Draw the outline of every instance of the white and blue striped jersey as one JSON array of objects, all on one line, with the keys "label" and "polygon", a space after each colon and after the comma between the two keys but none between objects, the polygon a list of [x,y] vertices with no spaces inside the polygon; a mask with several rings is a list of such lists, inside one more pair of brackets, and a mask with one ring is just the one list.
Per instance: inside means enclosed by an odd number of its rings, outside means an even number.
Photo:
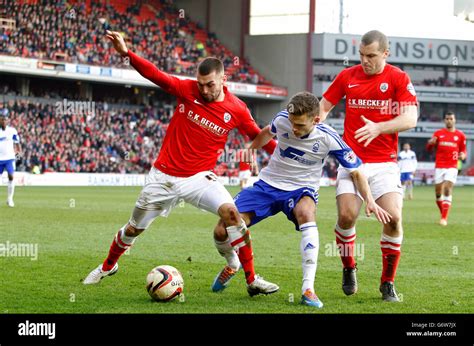
[{"label": "white and blue striped jersey", "polygon": [[15,128],[8,126],[7,125],[4,131],[0,126],[0,161],[10,160],[15,159],[14,143],[19,143],[19,139],[18,134]]},{"label": "white and blue striped jersey", "polygon": [[404,150],[399,152],[398,159],[398,163],[400,170],[401,173],[412,173],[416,171],[417,167],[417,160],[416,155],[414,151],[410,150],[406,151]]},{"label": "white and blue striped jersey", "polygon": [[361,164],[360,160],[341,138],[334,129],[327,125],[323,124],[317,124],[309,134],[299,138],[295,136],[292,130],[292,126],[288,118],[288,112],[284,110],[277,114],[271,123],[270,128],[271,133],[277,136],[278,144],[267,166],[259,173],[259,178],[268,184],[279,189],[287,191],[292,191],[304,187],[311,187],[318,191],[324,161],[328,155],[333,155],[340,164],[343,167],[350,171],[357,169]]}]

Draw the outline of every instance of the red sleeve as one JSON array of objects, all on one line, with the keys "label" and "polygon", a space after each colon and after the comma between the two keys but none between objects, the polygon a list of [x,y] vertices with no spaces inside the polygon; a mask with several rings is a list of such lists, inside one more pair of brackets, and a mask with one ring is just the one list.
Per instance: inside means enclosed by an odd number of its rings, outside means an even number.
[{"label": "red sleeve", "polygon": [[181,98],[181,87],[180,89],[181,80],[178,78],[170,75],[158,69],[154,64],[147,60],[143,58],[128,50],[127,54],[130,59],[131,65],[145,78],[151,81],[162,88],[166,92]]},{"label": "red sleeve", "polygon": [[[252,140],[259,134],[261,130],[255,122],[251,115],[247,107],[245,111],[246,112],[242,112],[243,120],[238,127],[239,132],[243,135],[246,135]],[[273,139],[267,143],[262,149],[271,155],[274,151],[276,147],[276,141]]]},{"label": "red sleeve", "polygon": [[403,72],[397,79],[395,95],[395,101],[402,102],[407,105],[417,105],[417,99],[415,90],[407,73]]},{"label": "red sleeve", "polygon": [[[437,146],[437,142],[436,144],[431,144],[427,143],[426,147],[427,151],[431,151]],[[439,141],[439,130],[437,131],[435,131],[432,137],[434,137],[438,138]]]},{"label": "red sleeve", "polygon": [[346,83],[345,82],[347,73],[346,71],[348,70],[342,70],[337,76],[323,95],[324,98],[334,105],[337,105],[341,99],[345,96],[346,93],[345,88]]}]

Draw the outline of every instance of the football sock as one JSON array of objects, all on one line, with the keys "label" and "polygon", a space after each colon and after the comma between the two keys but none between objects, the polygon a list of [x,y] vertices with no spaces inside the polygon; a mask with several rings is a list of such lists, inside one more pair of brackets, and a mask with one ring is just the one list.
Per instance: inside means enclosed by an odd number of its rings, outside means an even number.
[{"label": "football sock", "polygon": [[440,213],[442,213],[442,205],[444,198],[444,196],[440,195],[442,196],[436,196],[436,203],[439,209]]},{"label": "football sock", "polygon": [[344,268],[355,268],[356,264],[354,257],[354,245],[356,237],[356,232],[355,227],[345,230],[340,227],[336,223],[335,229],[336,241]]},{"label": "football sock", "polygon": [[120,257],[124,252],[131,247],[136,239],[137,238],[125,235],[125,229],[126,225],[119,230],[114,239],[110,247],[108,256],[103,263],[102,268],[103,271],[108,271],[112,269],[115,265]]},{"label": "football sock", "polygon": [[8,181],[8,199],[9,201],[13,200],[15,184],[14,185],[14,181]]},{"label": "football sock", "polygon": [[214,239],[215,245],[216,248],[220,255],[224,257],[227,261],[227,265],[236,271],[238,270],[240,266],[239,257],[238,257],[236,252],[233,248],[230,243],[230,238],[228,237],[225,241],[221,241]]},{"label": "football sock", "polygon": [[255,272],[253,258],[253,252],[252,250],[250,233],[246,226],[243,220],[240,226],[230,226],[226,228],[229,236],[230,242],[237,254],[244,271],[246,279],[247,284],[251,284],[255,278]]},{"label": "football sock", "polygon": [[395,277],[401,254],[401,246],[403,235],[396,237],[391,237],[383,233],[381,237],[380,245],[381,245],[382,256],[383,266],[381,278],[381,283],[389,281],[390,282],[394,282]]},{"label": "football sock", "polygon": [[452,196],[443,196],[444,198],[441,205],[441,218],[447,220],[451,205],[452,201]]},{"label": "football sock", "polygon": [[317,226],[315,222],[308,222],[300,226],[300,229],[302,236],[300,244],[300,251],[302,258],[303,281],[302,286],[302,295],[308,288],[314,293],[314,284],[317,267],[318,254],[319,250],[319,234]]}]

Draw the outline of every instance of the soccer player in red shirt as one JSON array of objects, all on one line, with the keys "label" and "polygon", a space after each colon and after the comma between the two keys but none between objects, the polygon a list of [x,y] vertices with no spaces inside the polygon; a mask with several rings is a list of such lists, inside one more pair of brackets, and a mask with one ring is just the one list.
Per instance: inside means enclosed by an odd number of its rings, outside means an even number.
[{"label": "soccer player in red shirt", "polygon": [[[346,100],[346,112],[343,139],[363,162],[362,170],[368,178],[373,196],[377,203],[392,216],[391,222],[384,224],[380,243],[381,247],[383,265],[380,289],[384,301],[399,302],[394,286],[394,281],[400,257],[400,250],[403,236],[402,221],[402,212],[403,194],[397,162],[398,140],[398,132],[407,130],[416,126],[417,118],[417,101],[415,91],[408,75],[398,68],[385,62],[389,54],[388,39],[383,33],[375,30],[363,35],[359,49],[361,64],[342,70],[325,93],[321,102],[320,121],[324,121],[331,109],[345,96]],[[336,198],[339,218],[335,227],[335,233],[343,264],[343,276],[342,289],[347,296],[357,292],[356,265],[353,252],[356,235],[355,225],[362,203],[362,198],[350,178],[343,170],[338,170]]]},{"label": "soccer player in red shirt", "polygon": [[456,181],[458,173],[457,165],[458,159],[465,160],[466,156],[466,136],[462,131],[456,130],[455,125],[456,120],[454,112],[447,112],[444,116],[445,128],[436,131],[428,142],[426,147],[430,151],[436,147],[435,174],[435,186],[436,202],[441,214],[440,225],[446,226],[449,212],[452,201],[452,195],[453,187]]},{"label": "soccer player in red shirt", "polygon": [[[212,212],[223,219],[227,229],[245,235],[246,229],[230,194],[211,171],[215,166],[220,152],[225,146],[229,132],[235,128],[253,140],[260,131],[244,102],[228,91],[224,85],[226,78],[222,62],[215,58],[206,58],[198,66],[197,80],[177,78],[161,71],[150,62],[127,49],[124,39],[119,32],[107,31],[107,38],[110,39],[118,53],[129,60],[131,65],[143,76],[162,88],[166,92],[177,97],[178,103],[165,136],[158,157],[150,171],[128,223],[121,228],[112,242],[108,256],[103,262],[84,279],[83,284],[96,284],[103,278],[114,274],[118,269],[117,259],[135,242],[137,236],[145,230],[159,216],[166,217],[180,199],[199,208]],[[276,285],[263,280],[260,276],[247,284],[260,293],[266,293],[267,288],[274,293]],[[215,245],[226,249],[232,246],[228,240]],[[275,146],[275,141],[265,148],[272,153]],[[234,261],[239,261],[236,253]]]}]

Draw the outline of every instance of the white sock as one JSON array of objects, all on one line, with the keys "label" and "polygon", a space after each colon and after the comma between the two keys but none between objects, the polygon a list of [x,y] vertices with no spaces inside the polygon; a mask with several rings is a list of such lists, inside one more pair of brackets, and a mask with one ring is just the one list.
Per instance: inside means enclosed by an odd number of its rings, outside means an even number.
[{"label": "white sock", "polygon": [[125,235],[125,231],[126,225],[125,225],[119,230],[120,239],[124,244],[128,246],[132,246],[135,241],[137,237],[137,236],[134,237]]},{"label": "white sock", "polygon": [[300,226],[302,237],[300,244],[300,251],[302,258],[303,279],[302,290],[302,295],[307,289],[311,289],[314,293],[314,284],[317,267],[318,254],[319,250],[319,234],[318,229],[315,222],[309,222]]},{"label": "white sock", "polygon": [[15,186],[14,181],[8,181],[8,200],[11,201],[13,200],[14,190]]},{"label": "white sock", "polygon": [[403,198],[405,198],[406,194],[407,188],[406,184],[403,184],[402,186],[403,194]]},{"label": "white sock", "polygon": [[235,270],[238,270],[240,266],[240,262],[238,256],[236,252],[233,248],[230,243],[230,238],[228,237],[225,241],[221,241],[214,239],[215,245],[216,248],[220,255],[224,257],[226,259],[228,266]]}]

